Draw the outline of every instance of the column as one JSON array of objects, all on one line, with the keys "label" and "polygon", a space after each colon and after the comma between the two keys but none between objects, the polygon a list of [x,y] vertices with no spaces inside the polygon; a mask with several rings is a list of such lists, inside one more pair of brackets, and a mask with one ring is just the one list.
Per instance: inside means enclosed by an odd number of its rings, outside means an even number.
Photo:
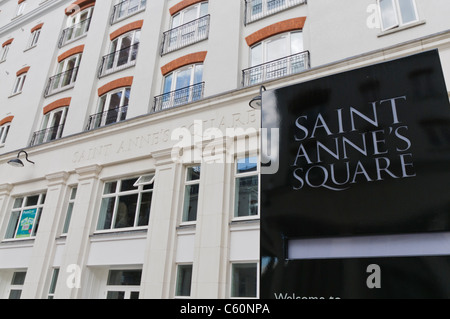
[{"label": "column", "polygon": [[0,184],[0,229],[4,229],[5,228],[9,221],[9,215],[8,217],[9,212],[7,211],[8,199],[11,191],[13,187],[11,184]]},{"label": "column", "polygon": [[64,195],[67,179],[69,174],[65,172],[58,172],[46,176],[48,187],[45,202],[40,219],[38,228],[34,242],[33,251],[27,273],[21,298],[26,299],[38,299],[43,298],[46,292],[44,290],[51,277],[50,265],[52,263],[56,247],[55,239],[64,200]]},{"label": "column", "polygon": [[140,297],[146,299],[166,299],[170,297],[170,289],[173,285],[172,280],[172,271],[173,269],[176,238],[177,213],[179,198],[179,186],[176,181],[180,180],[180,165],[173,162],[170,156],[170,150],[151,154],[156,160],[156,175],[149,226],[145,257],[142,276]]},{"label": "column", "polygon": [[99,164],[86,167],[79,168],[75,170],[79,176],[78,181],[77,195],[72,213],[71,221],[67,236],[65,251],[65,255],[61,267],[55,293],[55,299],[72,299],[81,298],[82,288],[90,283],[83,282],[83,278],[88,277],[86,266],[89,246],[89,237],[92,227],[93,216],[95,213],[94,209],[98,193],[98,176],[102,168]]}]

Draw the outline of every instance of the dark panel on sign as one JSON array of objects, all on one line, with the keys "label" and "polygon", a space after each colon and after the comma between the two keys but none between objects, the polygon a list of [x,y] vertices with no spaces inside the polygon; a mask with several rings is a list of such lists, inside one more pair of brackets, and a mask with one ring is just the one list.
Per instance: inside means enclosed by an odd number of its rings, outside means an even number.
[{"label": "dark panel on sign", "polygon": [[[450,105],[438,52],[434,50],[400,59],[374,65],[263,93],[262,127],[270,132],[279,131],[278,140],[263,139],[262,149],[271,154],[272,163],[277,162],[277,170],[262,170],[261,183],[261,257],[284,259],[284,238],[313,238],[372,235],[407,234],[450,231]],[[268,147],[270,142],[278,148]]]}]

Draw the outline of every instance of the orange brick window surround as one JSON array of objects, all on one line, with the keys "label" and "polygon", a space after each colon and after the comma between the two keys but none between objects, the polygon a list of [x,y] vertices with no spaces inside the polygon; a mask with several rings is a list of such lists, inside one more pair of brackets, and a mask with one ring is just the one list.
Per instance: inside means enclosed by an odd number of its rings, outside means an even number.
[{"label": "orange brick window surround", "polygon": [[115,80],[104,85],[98,89],[98,96],[102,96],[106,93],[118,88],[131,86],[133,82],[133,77],[131,76],[129,77],[125,77]]},{"label": "orange brick window surround", "polygon": [[120,36],[121,35],[133,30],[141,29],[143,25],[143,20],[140,20],[133,22],[121,27],[110,34],[110,39],[111,41]]},{"label": "orange brick window surround", "polygon": [[206,1],[204,0],[183,0],[170,8],[169,11],[172,16],[177,13],[186,8],[192,5],[202,2]]},{"label": "orange brick window surround", "polygon": [[58,63],[73,55],[81,53],[84,51],[84,45],[79,45],[65,52],[60,55],[59,55],[57,59]]},{"label": "orange brick window surround", "polygon": [[186,55],[179,58],[170,62],[162,67],[161,66],[161,71],[163,75],[165,75],[183,66],[191,64],[204,62],[205,59],[207,54],[207,51],[200,51],[202,52],[198,52]]},{"label": "orange brick window surround", "polygon": [[3,118],[5,119],[0,120],[0,126],[1,126],[8,123],[12,122],[12,121],[14,118],[14,116],[9,116],[7,117]]},{"label": "orange brick window surround", "polygon": [[248,46],[252,46],[257,43],[272,36],[285,32],[304,29],[303,28],[307,17],[298,17],[300,18],[295,18],[283,21],[270,25],[251,34],[245,38],[246,42],[247,42]]},{"label": "orange brick window surround", "polygon": [[63,98],[53,102],[49,104],[43,108],[43,113],[44,115],[60,107],[70,106],[71,99],[70,97],[68,98]]},{"label": "orange brick window surround", "polygon": [[68,15],[74,15],[86,9],[95,5],[95,0],[77,0],[66,8],[65,10],[65,14]]}]

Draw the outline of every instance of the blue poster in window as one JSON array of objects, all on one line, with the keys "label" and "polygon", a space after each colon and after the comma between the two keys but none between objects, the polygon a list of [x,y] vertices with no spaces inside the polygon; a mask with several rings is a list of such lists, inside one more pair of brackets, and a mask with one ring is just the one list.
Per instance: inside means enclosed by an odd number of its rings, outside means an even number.
[{"label": "blue poster in window", "polygon": [[31,237],[31,234],[35,219],[37,210],[36,208],[34,209],[24,210],[22,213],[21,219],[20,219],[18,228],[16,236],[16,238],[26,238]]}]

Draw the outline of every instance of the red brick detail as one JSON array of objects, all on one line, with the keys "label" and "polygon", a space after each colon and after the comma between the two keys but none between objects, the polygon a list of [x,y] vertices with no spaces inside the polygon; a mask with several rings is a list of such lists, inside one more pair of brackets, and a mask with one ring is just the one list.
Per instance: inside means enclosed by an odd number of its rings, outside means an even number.
[{"label": "red brick detail", "polygon": [[91,7],[95,5],[95,0],[77,0],[66,8],[65,10],[65,14],[68,15],[73,15],[78,13],[87,8]]},{"label": "red brick detail", "polygon": [[44,115],[50,112],[51,111],[56,109],[60,107],[69,106],[71,101],[71,100],[70,96],[69,98],[63,98],[53,102],[43,108],[43,113]]},{"label": "red brick detail", "polygon": [[25,73],[29,71],[28,70],[31,68],[28,66],[26,67],[25,67],[16,72],[16,76],[20,76],[20,75]]},{"label": "red brick detail", "polygon": [[206,0],[183,0],[170,8],[169,11],[172,16],[182,10],[194,4],[205,1]]},{"label": "red brick detail", "polygon": [[98,89],[98,96],[101,96],[108,92],[118,88],[131,86],[133,82],[133,77],[131,76],[129,77],[124,77],[113,81],[106,84]]},{"label": "red brick detail", "polygon": [[18,0],[18,4],[19,4],[25,1],[26,0]]},{"label": "red brick detail", "polygon": [[0,126],[1,126],[8,123],[12,122],[12,121],[14,117],[15,116],[9,116],[1,120],[0,121]]},{"label": "red brick detail", "polygon": [[58,63],[71,56],[80,53],[82,53],[84,49],[84,45],[80,45],[80,46],[75,47],[65,52],[58,56],[57,61],[58,59]]},{"label": "red brick detail", "polygon": [[202,51],[200,52],[194,53],[186,55],[170,62],[162,67],[161,66],[161,71],[163,75],[165,75],[183,66],[196,63],[204,62],[205,59],[207,54],[207,51]]},{"label": "red brick detail", "polygon": [[140,29],[142,28],[143,24],[143,20],[140,20],[133,22],[126,25],[118,29],[110,34],[110,39],[111,41],[120,36],[121,35],[133,30]]},{"label": "red brick detail", "polygon": [[7,45],[11,44],[13,42],[14,38],[12,38],[6,41],[2,44],[2,48],[6,46]]},{"label": "red brick detail", "polygon": [[32,28],[30,32],[32,33],[37,30],[41,29],[44,24],[45,23],[41,23]]},{"label": "red brick detail", "polygon": [[290,31],[303,29],[307,17],[298,17],[300,18],[295,18],[279,22],[268,26],[253,33],[247,37],[245,39],[248,45],[251,46],[261,41],[270,37],[281,33]]}]

